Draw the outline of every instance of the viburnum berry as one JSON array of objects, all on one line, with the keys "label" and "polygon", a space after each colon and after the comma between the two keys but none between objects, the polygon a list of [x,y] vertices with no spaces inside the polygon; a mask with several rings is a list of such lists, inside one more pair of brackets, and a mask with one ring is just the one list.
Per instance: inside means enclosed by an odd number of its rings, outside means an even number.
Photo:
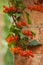
[{"label": "viburnum berry", "polygon": [[27,22],[25,21],[23,21],[22,24],[22,26],[28,26]]},{"label": "viburnum berry", "polygon": [[15,54],[19,54],[19,52],[23,49],[19,47],[16,48],[11,48],[10,50]]},{"label": "viburnum berry", "polygon": [[43,6],[36,5],[38,6],[29,6],[28,9],[33,10],[34,10],[38,11],[43,12]]},{"label": "viburnum berry", "polygon": [[4,13],[8,13],[9,12],[9,8],[7,6],[3,6],[4,10],[3,11]]},{"label": "viburnum berry", "polygon": [[22,51],[24,50],[20,47],[16,47],[18,48],[11,48],[10,50],[15,54],[19,54],[20,56],[29,57],[29,56],[34,57],[33,53],[31,52],[33,51]]},{"label": "viburnum berry", "polygon": [[3,8],[8,9],[8,7],[7,6],[3,6]]},{"label": "viburnum berry", "polygon": [[27,56],[30,57],[28,56],[34,57],[34,56],[32,52],[33,51],[27,51]]},{"label": "viburnum berry", "polygon": [[16,7],[12,6],[11,7],[3,6],[4,10],[2,11],[6,13],[13,12],[15,12],[17,10]]},{"label": "viburnum berry", "polygon": [[24,35],[28,35],[28,31],[27,30],[23,30],[22,32]]},{"label": "viburnum berry", "polygon": [[9,8],[10,10],[8,11],[15,12],[16,10],[16,8],[13,6]]},{"label": "viburnum berry", "polygon": [[18,54],[19,52],[17,48],[11,48],[11,50],[14,54]]},{"label": "viburnum berry", "polygon": [[15,36],[15,40],[18,41],[19,40],[19,36]]},{"label": "viburnum berry", "polygon": [[25,56],[25,58],[27,54],[26,51],[21,50],[20,53],[21,56]]},{"label": "viburnum berry", "polygon": [[29,36],[32,40],[33,38],[33,36],[30,30],[23,30],[22,33],[27,36]]},{"label": "viburnum berry", "polygon": [[33,53],[31,52],[33,51],[25,51],[21,50],[20,53],[20,55],[26,57],[30,57],[28,56],[34,57]]},{"label": "viburnum berry", "polygon": [[15,36],[15,37],[13,35],[9,36],[6,40],[10,45],[12,42],[17,42],[19,40],[19,36]]},{"label": "viburnum berry", "polygon": [[19,51],[23,49],[21,47],[17,47],[17,48]]},{"label": "viburnum berry", "polygon": [[12,36],[8,36],[10,37],[6,38],[6,41],[10,44],[11,44],[13,40],[15,43],[15,39],[14,36],[10,35]]},{"label": "viburnum berry", "polygon": [[17,22],[16,24],[18,28],[22,28],[22,26],[21,22]]}]

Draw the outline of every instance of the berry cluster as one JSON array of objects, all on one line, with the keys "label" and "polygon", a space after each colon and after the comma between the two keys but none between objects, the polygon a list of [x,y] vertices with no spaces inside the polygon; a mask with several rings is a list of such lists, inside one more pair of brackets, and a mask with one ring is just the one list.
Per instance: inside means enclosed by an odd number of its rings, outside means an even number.
[{"label": "berry cluster", "polygon": [[17,9],[13,6],[9,7],[5,6],[3,6],[4,10],[3,11],[4,13],[15,12],[16,12]]},{"label": "berry cluster", "polygon": [[26,50],[28,51],[21,50],[23,49],[19,47],[17,48],[11,48],[11,50],[14,54],[18,54],[25,57],[30,57],[28,56],[34,57],[33,53],[31,52],[33,51]]},{"label": "berry cluster", "polygon": [[37,6],[28,6],[28,9],[38,11],[43,12],[43,6],[35,5]]},{"label": "berry cluster", "polygon": [[33,36],[30,30],[23,30],[22,33],[27,36],[29,36],[32,40],[33,38]]},{"label": "berry cluster", "polygon": [[[23,16],[23,10],[22,10],[22,7],[24,7],[24,6],[18,7],[18,6],[15,6],[15,7],[14,6],[10,6],[11,7],[3,6],[4,10],[3,11],[4,13],[8,13],[8,15],[11,15],[12,18],[13,19],[13,22],[12,25],[11,24],[10,31],[12,34],[6,38],[6,40],[8,42],[8,47],[11,44],[12,45],[12,44],[16,46],[13,46],[14,48],[9,47],[11,48],[11,50],[14,54],[18,54],[22,56],[28,57],[31,56],[31,57],[34,57],[34,55],[33,55],[32,51],[29,51],[29,50],[25,50],[28,49],[27,47],[29,46],[26,45],[26,47],[25,44],[27,42],[29,43],[29,41],[28,40],[29,40],[29,37],[30,39],[33,39],[33,35],[32,32],[29,29],[28,30],[23,30],[24,27],[28,28],[29,25],[29,23],[32,23],[30,22],[29,15],[27,12],[24,11],[26,15],[26,18],[28,18],[26,19],[27,21],[25,21],[25,19],[21,20],[22,18],[21,16]],[[26,39],[24,40],[24,38]],[[16,45],[15,43],[17,43]],[[24,49],[24,47],[26,48]],[[15,23],[13,24],[13,23]],[[14,25],[14,24],[16,24]],[[21,38],[21,37],[23,37]],[[15,48],[15,47],[17,47]],[[14,4],[13,4],[14,5]],[[17,5],[17,4],[16,5]],[[13,34],[14,34],[14,35]],[[27,39],[28,38],[28,39]],[[26,41],[25,41],[26,40]],[[14,43],[14,44],[13,43]],[[22,47],[22,48],[21,48]]]},{"label": "berry cluster", "polygon": [[25,21],[21,21],[23,22],[17,22],[16,24],[18,28],[22,28],[24,26],[28,26],[28,23]]},{"label": "berry cluster", "polygon": [[15,36],[15,37],[13,35],[9,36],[6,40],[10,45],[12,42],[17,42],[19,40],[19,36]]}]

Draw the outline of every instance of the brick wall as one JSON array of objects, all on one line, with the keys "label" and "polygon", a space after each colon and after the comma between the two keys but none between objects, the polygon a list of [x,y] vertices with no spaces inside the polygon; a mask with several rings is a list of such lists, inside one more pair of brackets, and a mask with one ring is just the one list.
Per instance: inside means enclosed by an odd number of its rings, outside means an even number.
[{"label": "brick wall", "polygon": [[[24,60],[22,63],[24,62],[25,64],[26,65],[43,65],[43,17],[43,13],[41,13],[36,11],[32,11],[26,10],[29,12],[31,21],[32,21],[31,29],[36,32],[36,38],[42,45],[41,47],[34,48],[33,50],[35,57],[32,59],[27,59],[25,63]],[[3,14],[0,14],[0,40],[3,40],[2,39],[2,34],[3,22]],[[28,1],[30,0],[24,0],[25,5],[27,6],[29,4],[30,5],[34,5],[33,2],[33,0]],[[22,64],[18,64],[21,62],[19,61],[23,59],[19,57],[20,58],[16,60],[18,61],[14,61],[16,62],[15,65],[22,65]],[[3,55],[1,48],[1,45],[0,46],[0,56]],[[0,65],[4,65],[3,64],[2,56],[0,62],[1,62]],[[25,58],[24,57],[24,59],[25,59]],[[1,41],[0,42],[1,43]]]}]

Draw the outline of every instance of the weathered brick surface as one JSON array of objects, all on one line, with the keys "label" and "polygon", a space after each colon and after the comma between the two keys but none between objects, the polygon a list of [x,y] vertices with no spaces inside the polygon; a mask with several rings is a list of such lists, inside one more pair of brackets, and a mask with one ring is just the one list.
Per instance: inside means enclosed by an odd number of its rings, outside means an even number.
[{"label": "weathered brick surface", "polygon": [[40,65],[43,65],[43,54],[41,54]]},{"label": "weathered brick surface", "polygon": [[34,58],[29,57],[31,58],[27,58],[19,56],[16,58],[15,57],[16,61],[15,59],[15,65],[43,65],[43,54],[34,54]]},{"label": "weathered brick surface", "polygon": [[43,45],[43,28],[41,28],[40,33],[40,41]]}]

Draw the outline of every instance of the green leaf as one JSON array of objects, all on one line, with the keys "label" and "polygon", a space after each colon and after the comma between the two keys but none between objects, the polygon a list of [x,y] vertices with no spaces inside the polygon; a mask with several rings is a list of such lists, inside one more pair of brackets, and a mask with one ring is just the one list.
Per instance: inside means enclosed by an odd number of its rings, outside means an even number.
[{"label": "green leaf", "polygon": [[31,31],[32,35],[35,36],[37,34],[35,32]]},{"label": "green leaf", "polygon": [[19,21],[21,16],[22,16],[22,13],[18,12],[19,13],[15,13],[14,16],[16,16],[16,20]]},{"label": "green leaf", "polygon": [[21,17],[21,13],[16,13],[16,17],[19,18]]},{"label": "green leaf", "polygon": [[10,17],[6,14],[4,14],[4,23],[3,34],[3,38],[6,38],[10,32],[10,25],[11,27]]},{"label": "green leaf", "polygon": [[20,5],[19,3],[19,8],[23,10],[25,9],[25,6],[22,2]]},{"label": "green leaf", "polygon": [[7,0],[0,0],[0,4],[1,2],[0,7],[0,13],[4,14],[3,13],[3,5],[4,5],[8,6],[8,2],[7,1],[9,0],[5,1]]},{"label": "green leaf", "polygon": [[12,32],[16,34],[18,34],[20,31],[20,29],[16,27],[13,25],[12,25],[10,29],[10,32]]},{"label": "green leaf", "polygon": [[29,19],[29,15],[26,11],[25,14],[26,12],[26,16],[28,24],[31,24],[31,20]]},{"label": "green leaf", "polygon": [[19,2],[20,3],[23,1],[21,0],[16,0],[17,4]]},{"label": "green leaf", "polygon": [[20,39],[23,39],[25,36],[21,33],[19,33]]},{"label": "green leaf", "polygon": [[8,27],[4,27],[3,32],[3,38],[6,38],[10,33],[10,29]]},{"label": "green leaf", "polygon": [[7,14],[5,14],[3,15],[4,19],[4,24],[8,27],[9,27],[11,23],[10,18]]},{"label": "green leaf", "polygon": [[14,0],[15,4],[16,7],[22,10],[25,9],[25,5],[24,5],[22,0]]},{"label": "green leaf", "polygon": [[27,44],[28,40],[28,37],[24,37],[17,42],[19,42],[21,47],[24,49],[28,48],[27,47],[28,42]]},{"label": "green leaf", "polygon": [[4,57],[4,65],[14,65],[14,56],[9,49],[8,49]]},{"label": "green leaf", "polygon": [[41,46],[41,44],[36,40],[31,41],[28,45],[29,46]]}]

